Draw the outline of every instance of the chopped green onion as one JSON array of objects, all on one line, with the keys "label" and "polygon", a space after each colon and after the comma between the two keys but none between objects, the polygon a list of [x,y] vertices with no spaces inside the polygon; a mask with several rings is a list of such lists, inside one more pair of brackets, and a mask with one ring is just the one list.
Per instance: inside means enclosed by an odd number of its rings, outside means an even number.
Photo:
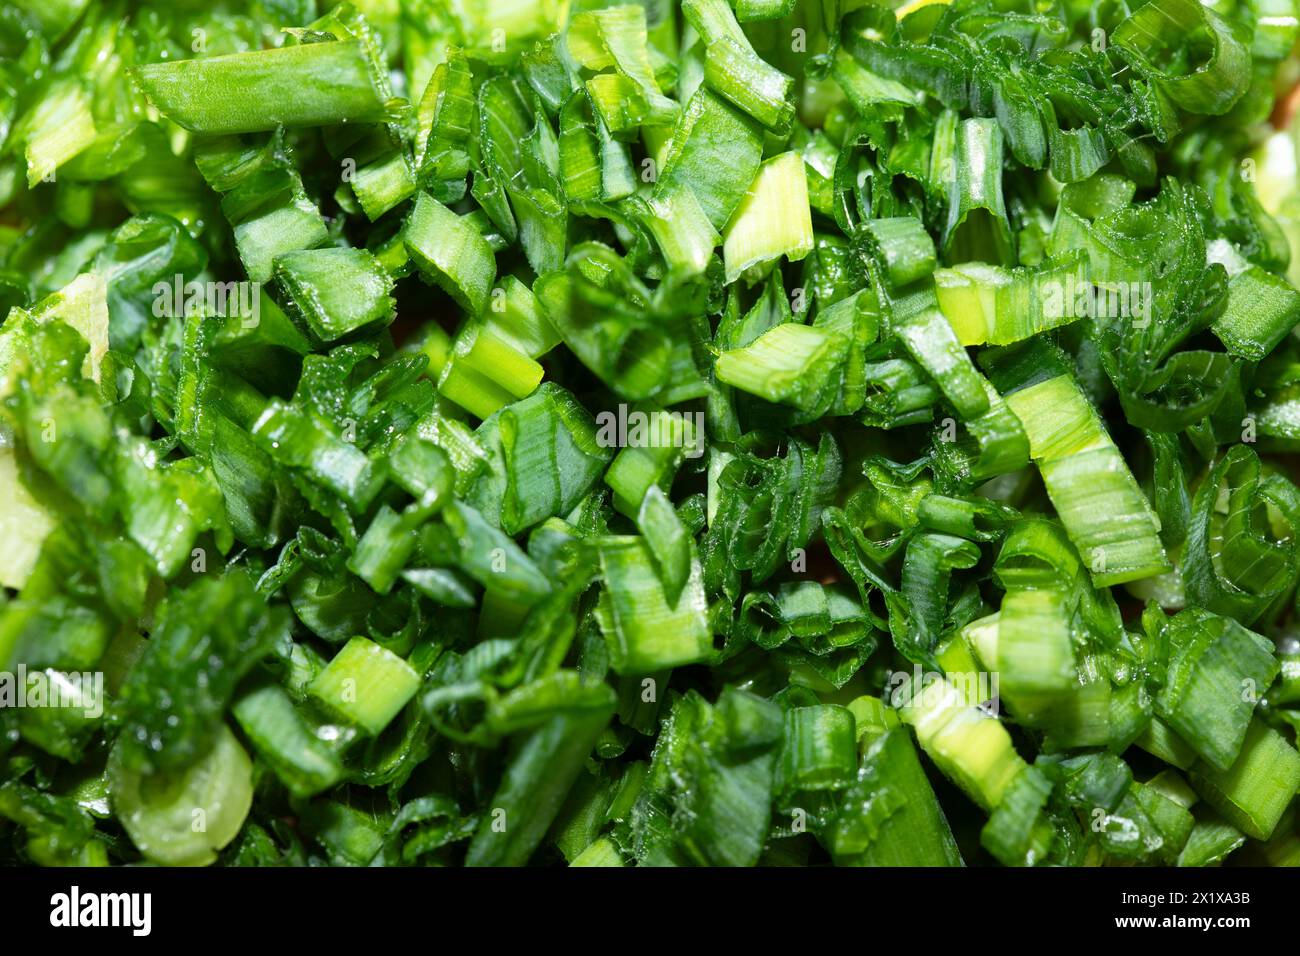
[{"label": "chopped green onion", "polygon": [[1155,707],[1158,714],[1213,767],[1226,772],[1238,755],[1254,710],[1254,703],[1277,675],[1278,667],[1271,646],[1262,638],[1233,621],[1192,608],[1171,619],[1164,635],[1172,647],[1168,675]]},{"label": "chopped green onion", "polygon": [[1091,569],[1094,583],[1105,585],[1130,581],[1166,572],[1170,567],[1159,539],[1153,512],[1091,405],[1070,375],[1051,378],[1005,396],[1006,400],[1029,434],[1030,450],[1068,534]]},{"label": "chopped green onion", "polygon": [[252,763],[232,732],[222,724],[209,751],[195,763],[177,770],[145,775],[131,768],[121,756],[122,747],[115,748],[110,757],[109,774],[112,807],[135,845],[148,859],[166,866],[206,865],[216,859],[216,852],[228,844],[240,831],[253,800]]},{"label": "chopped green onion", "polygon": [[1231,824],[1253,838],[1267,840],[1300,786],[1300,755],[1278,732],[1255,720],[1248,730],[1237,757],[1230,767],[1222,771],[1200,763],[1191,770],[1191,781],[1197,792]]},{"label": "chopped green onion", "polygon": [[265,758],[294,797],[309,797],[328,789],[343,779],[343,770],[337,757],[326,742],[312,732],[284,690],[273,684],[266,684],[242,696],[235,702],[232,712],[259,755]]},{"label": "chopped green onion", "polygon": [[208,134],[240,133],[271,130],[278,126],[322,126],[350,122],[380,122],[388,117],[388,105],[362,41],[351,39],[333,42],[315,42],[220,56],[144,65],[134,69],[132,76],[159,111],[184,128]]},{"label": "chopped green onion", "polygon": [[313,681],[308,690],[312,697],[372,735],[379,734],[414,695],[419,686],[419,675],[402,659],[365,638],[357,637],[347,643]]},{"label": "chopped green onion", "polygon": [[486,308],[496,268],[492,249],[473,224],[455,213],[426,193],[417,194],[404,230],[405,245],[421,273],[428,281],[435,283],[471,314],[481,313]]},{"label": "chopped green onion", "polygon": [[785,323],[771,329],[745,348],[727,351],[717,357],[715,371],[719,381],[775,402],[782,402],[813,414],[824,410],[834,400],[838,383],[835,379],[847,352],[848,341],[837,333],[813,326]]},{"label": "chopped green onion", "polygon": [[772,158],[763,163],[723,233],[723,246],[727,281],[732,282],[743,274],[749,277],[761,273],[766,265],[782,257],[792,261],[802,260],[813,248],[813,236],[803,161],[799,153],[791,151]]},{"label": "chopped green onion", "polygon": [[391,296],[392,280],[374,256],[364,250],[335,248],[287,252],[274,260],[273,275],[284,291],[288,306],[296,316],[300,316],[319,339],[329,342],[355,331],[391,321],[394,313]]},{"label": "chopped green onion", "polygon": [[421,866],[567,864],[578,866],[1195,866],[1300,863],[1300,654],[1293,607],[1300,578],[1300,492],[1290,455],[1300,450],[1300,191],[1296,185],[1297,2],[934,0],[797,4],[792,0],[400,0],[222,5],[16,0],[0,21],[0,644],[0,862],[21,865]]},{"label": "chopped green onion", "polygon": [[630,536],[605,538],[599,545],[600,563],[606,586],[600,595],[599,619],[609,650],[611,667],[619,674],[647,674],[703,660],[712,652],[712,641],[705,615],[704,594],[698,562],[693,560],[690,575],[685,586],[674,601],[669,601],[667,592],[656,570],[651,552],[643,539]]},{"label": "chopped green onion", "polygon": [[963,862],[950,828],[928,781],[906,729],[894,727],[866,743],[856,780],[842,792],[840,807],[831,829],[830,848],[837,865],[878,866],[960,866]]}]

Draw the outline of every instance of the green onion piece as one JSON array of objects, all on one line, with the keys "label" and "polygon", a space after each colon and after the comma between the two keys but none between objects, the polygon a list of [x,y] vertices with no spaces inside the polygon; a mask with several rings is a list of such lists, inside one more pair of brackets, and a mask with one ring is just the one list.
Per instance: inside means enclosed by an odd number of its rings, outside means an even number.
[{"label": "green onion piece", "polygon": [[173,591],[157,611],[152,631],[120,690],[117,704],[124,723],[115,748],[124,766],[148,774],[174,772],[192,764],[209,751],[238,682],[272,650],[287,639],[290,611],[280,606],[270,613],[245,570],[235,567],[222,576],[204,575],[185,588]]},{"label": "green onion piece", "polygon": [[897,217],[889,219],[869,220],[862,225],[873,253],[883,263],[885,276],[891,286],[898,288],[929,275],[934,271],[936,260],[934,243],[922,223],[917,219],[910,217]]},{"label": "green onion piece", "polygon": [[850,344],[838,395],[828,411],[829,415],[846,415],[855,413],[861,408],[866,396],[866,366],[864,360],[867,346],[878,337],[880,329],[879,309],[870,293],[866,290],[840,300],[818,312],[813,321],[813,327],[823,329],[843,336]]},{"label": "green onion piece", "polygon": [[417,422],[413,430],[415,436],[441,449],[449,458],[455,470],[454,490],[457,494],[464,495],[486,465],[487,454],[468,427],[461,422],[434,411]]},{"label": "green onion piece", "polygon": [[516,349],[534,359],[546,354],[560,342],[560,338],[531,289],[514,276],[506,276],[492,294],[492,306],[483,316],[498,336],[512,343]]},{"label": "green onion piece", "polygon": [[650,214],[646,223],[658,243],[668,265],[684,276],[693,276],[704,272],[721,238],[709,220],[694,191],[685,186],[669,184],[651,196],[647,203]]},{"label": "green onion piece", "polygon": [[389,456],[389,470],[394,480],[424,507],[439,504],[449,495],[455,474],[448,454],[434,443],[414,434],[406,437],[394,447]]},{"label": "green onion piece", "polygon": [[326,849],[331,866],[365,866],[371,863],[383,849],[391,813],[374,813],[335,799],[321,799],[300,805],[299,820],[304,832]]},{"label": "green onion piece", "polygon": [[499,324],[475,317],[465,324],[456,338],[450,359],[444,367],[438,381],[439,394],[477,416],[486,419],[505,406],[534,393],[544,374],[542,366],[522,351],[514,338],[503,333]]},{"label": "green onion piece", "polygon": [[367,218],[373,222],[408,199],[416,190],[417,182],[407,144],[402,137],[399,126],[388,124],[375,127],[357,143],[348,147],[349,157],[358,165],[348,181],[352,191]]},{"label": "green onion piece", "polygon": [[705,58],[705,81],[709,87],[774,132],[782,133],[788,130],[794,114],[794,106],[792,101],[793,79],[770,65],[754,53],[748,42],[742,43],[725,35],[707,44]]},{"label": "green onion piece", "polygon": [[884,703],[881,698],[866,695],[856,698],[847,706],[855,718],[855,732],[861,748],[865,749],[869,744],[888,731],[901,725],[898,712]]},{"label": "green onion piece", "polygon": [[672,139],[655,188],[656,193],[676,186],[692,189],[715,229],[723,231],[748,193],[761,165],[763,149],[762,129],[749,117],[702,86],[691,98],[674,127]]},{"label": "green onion piece", "polygon": [[1199,798],[1193,789],[1187,783],[1180,774],[1173,770],[1164,770],[1146,782],[1145,786],[1159,793],[1168,799],[1188,810],[1195,805]]},{"label": "green onion piece", "polygon": [[[837,866],[962,866],[963,861],[952,832],[918,758],[908,732],[896,725],[896,712],[884,708],[878,713],[886,723],[879,734],[868,738],[856,778],[840,795],[838,810],[831,825],[827,843]],[[887,723],[891,717],[895,724],[890,730]]]},{"label": "green onion piece", "polygon": [[1197,764],[1190,772],[1191,783],[1198,793],[1230,823],[1249,836],[1261,840],[1268,839],[1300,786],[1300,754],[1276,731],[1256,719],[1250,725],[1235,762],[1225,771],[1203,764]]},{"label": "green onion piece", "polygon": [[94,818],[108,813],[107,774],[101,774],[74,789],[68,796],[55,796],[11,780],[0,786],[0,816],[26,831],[27,837],[24,848],[33,863],[43,866],[107,866],[108,858],[106,842],[94,837]]},{"label": "green onion piece", "polygon": [[[599,148],[600,176],[600,198],[606,202],[615,201],[632,195],[637,189],[637,178],[633,169],[629,145],[616,139],[607,126],[597,118],[594,125]],[[642,130],[644,135],[650,127]]]},{"label": "green onion piece", "polygon": [[1051,175],[1060,182],[1071,183],[1086,180],[1107,164],[1111,157],[1103,131],[1089,124],[1066,130],[1062,128],[1050,99],[1043,106],[1044,120],[1047,126],[1050,153],[1049,168]]},{"label": "green onion piece", "polygon": [[185,129],[208,134],[239,133],[272,130],[279,126],[325,126],[343,123],[375,123],[388,119],[388,105],[362,41],[352,40],[310,43],[212,57],[142,65],[131,69],[131,76],[158,110]]},{"label": "green onion piece", "polygon": [[1237,757],[1258,700],[1276,676],[1279,668],[1269,641],[1239,625],[1234,619],[1216,616],[1200,609],[1188,609],[1171,619],[1164,630],[1172,650],[1167,678],[1156,703],[1156,713],[1213,768],[1226,772]]},{"label": "green onion piece", "polygon": [[570,861],[569,866],[574,867],[621,867],[625,865],[622,855],[613,840],[608,837],[601,837],[594,841],[585,849]]},{"label": "green onion piece", "polygon": [[1019,268],[1008,270],[982,263],[968,263],[936,272],[935,281],[940,307],[963,345],[993,344],[1002,345],[1025,340],[1041,332],[1077,321],[1090,313],[1076,309],[1076,297],[1082,293],[1092,294],[1094,287],[1086,281],[1084,272],[1085,260],[1082,252],[1073,252],[1038,269]]},{"label": "green onion piece", "polygon": [[1272,836],[1257,848],[1258,855],[1257,859],[1265,865],[1276,867],[1293,867],[1300,864],[1300,833],[1297,833],[1294,821],[1294,808],[1289,808],[1277,825]]},{"label": "green onion piece", "polygon": [[642,500],[636,519],[638,528],[644,538],[659,571],[667,603],[675,604],[688,581],[692,565],[691,539],[666,494],[656,485],[651,485]]},{"label": "green onion piece", "polygon": [[[1123,56],[1178,106],[1191,113],[1215,115],[1226,112],[1245,92],[1250,76],[1250,52],[1226,22],[1214,11],[1193,0],[1154,0],[1138,9],[1115,29],[1112,40]],[[1181,59],[1181,49],[1196,42],[1205,57],[1204,64],[1193,69],[1179,72],[1161,70],[1155,62],[1169,58]]]},{"label": "green onion piece", "polygon": [[410,568],[401,572],[401,578],[412,585],[418,592],[436,603],[447,607],[460,608],[474,608],[478,601],[478,596],[464,578],[452,570],[436,568]]},{"label": "green onion piece", "polygon": [[[607,810],[621,781],[608,777],[586,773],[580,775],[550,830],[550,839],[566,860],[573,861],[586,849],[598,840],[606,822]],[[618,731],[612,724],[602,731],[595,748],[598,756],[604,756],[611,746],[622,752],[622,741],[618,739]]]},{"label": "green onion piece", "polygon": [[[610,448],[599,443],[594,419],[566,390],[547,382],[529,397],[501,409],[495,420],[496,441],[484,441],[491,455],[498,448],[505,480],[499,507],[501,525],[507,534],[515,535],[550,517],[569,513],[590,490],[611,458]],[[480,495],[471,493],[470,502],[486,506]],[[486,479],[479,483],[485,497],[489,493]],[[485,422],[481,435],[491,430]]]},{"label": "green onion piece", "polygon": [[[612,413],[602,413],[598,441],[605,448],[622,446],[605,473],[604,480],[614,493],[614,507],[623,514],[635,518],[639,513],[645,495],[651,487],[669,488],[684,457],[702,451],[704,438],[695,419],[688,414],[652,408],[647,411],[635,408],[628,416],[629,421],[623,435],[619,435],[619,423]],[[644,417],[632,418],[634,413]]]},{"label": "green onion piece", "polygon": [[452,564],[486,588],[490,594],[511,604],[530,607],[552,591],[551,583],[534,562],[510,537],[488,523],[480,512],[453,498],[440,514],[455,538],[458,551],[454,559],[439,563]]},{"label": "green onion piece", "polygon": [[930,421],[934,416],[934,407],[940,399],[939,391],[925,371],[915,363],[904,359],[893,359],[867,364],[864,369],[864,402],[861,417],[866,424],[884,428],[893,428]]},{"label": "green onion piece", "polygon": [[420,684],[420,676],[401,658],[365,638],[355,637],[346,644],[312,682],[307,691],[311,696],[372,736],[378,735],[413,697]]},{"label": "green onion piece", "polygon": [[1194,816],[1194,827],[1176,861],[1179,867],[1200,867],[1217,866],[1230,854],[1243,845],[1247,838],[1242,832],[1215,814],[1202,812]]},{"label": "green onion piece", "polygon": [[[1024,429],[1015,414],[987,380],[981,380],[989,403],[989,411],[966,422],[966,428],[975,439],[979,448],[978,456],[968,465],[970,477],[980,480],[1017,471],[1029,462],[1029,443]],[[942,447],[947,447],[950,443],[944,442]]]},{"label": "green onion piece", "polygon": [[357,543],[355,551],[347,562],[348,568],[378,593],[387,594],[396,582],[418,543],[416,533],[432,511],[428,506],[415,505],[400,514],[386,505],[382,505]]},{"label": "green onion piece", "polygon": [[62,77],[55,80],[31,108],[14,126],[11,135],[12,142],[22,143],[27,170],[27,183],[29,187],[53,180],[57,170],[86,149],[95,141],[97,133],[90,95],[81,82],[69,77]]},{"label": "green onion piece", "polygon": [[1026,766],[1015,750],[1009,735],[1001,723],[978,708],[980,702],[945,679],[934,674],[926,674],[919,687],[914,683],[902,709],[903,719],[915,729],[918,743],[936,765],[981,807],[989,811],[1001,802],[1009,786]]},{"label": "green onion piece", "polygon": [[232,713],[259,756],[265,760],[294,797],[305,798],[329,789],[342,779],[343,769],[332,749],[320,738],[313,733],[285,691],[277,685],[266,683],[242,695],[234,703]]},{"label": "green onion piece", "polygon": [[560,112],[558,143],[559,153],[560,177],[565,198],[571,203],[614,199],[624,197],[607,195],[604,190],[602,176],[601,145],[591,113],[591,101],[585,90],[578,90],[571,95]]},{"label": "green onion piece", "polygon": [[386,325],[393,320],[392,278],[371,253],[361,249],[325,248],[284,253],[274,260],[273,277],[284,293],[287,306],[296,317],[300,317],[321,342],[330,342],[355,331]]},{"label": "green onion piece", "polygon": [[1168,796],[1154,785],[1135,783],[1129,794],[1150,822],[1153,830],[1160,836],[1160,846],[1152,852],[1168,865],[1174,863],[1185,846],[1195,825],[1193,814],[1178,801]]},{"label": "green onion piece", "polygon": [[981,831],[981,845],[1002,863],[1009,866],[1034,866],[1044,858],[1050,849],[1054,834],[1050,824],[1043,815],[1053,785],[1037,767],[1026,766],[1011,783],[1000,802]]},{"label": "green onion piece", "polygon": [[784,256],[790,261],[802,260],[813,248],[812,222],[803,162],[799,152],[789,151],[764,162],[724,231],[723,247],[727,282],[733,282],[743,274],[751,278],[764,271],[766,265]]},{"label": "green onion piece", "polygon": [[1000,539],[1015,514],[1012,510],[996,502],[977,497],[961,498],[931,493],[921,499],[917,512],[917,518],[920,525],[936,531],[974,541],[991,541]]},{"label": "green onion piece", "polygon": [[987,385],[939,310],[931,308],[918,311],[902,319],[895,330],[911,355],[931,375],[953,407],[963,419],[972,419],[989,412],[990,402]]},{"label": "green onion piece", "polygon": [[844,48],[836,50],[832,64],[831,75],[860,115],[866,117],[881,112],[887,115],[901,115],[901,107],[915,107],[920,99],[917,91],[904,84],[873,72],[864,66]]},{"label": "green onion piece", "polygon": [[1293,540],[1300,513],[1300,491],[1281,474],[1261,475],[1260,459],[1248,445],[1233,445],[1214,466],[1197,491],[1184,550],[1182,576],[1188,597],[1212,612],[1232,615],[1249,626],[1293,586],[1300,571],[1300,561]]},{"label": "green onion piece", "polygon": [[794,114],[794,105],[791,97],[794,81],[758,56],[725,0],[688,0],[683,6],[683,15],[700,37],[704,47],[704,84],[779,135],[787,132]]},{"label": "green onion piece", "polygon": [[996,657],[1001,694],[1020,720],[1032,727],[1050,719],[1051,711],[1068,700],[1076,684],[1075,663],[1063,594],[1050,590],[1009,590],[1004,596],[999,616]]},{"label": "green onion piece", "polygon": [[853,715],[844,707],[828,704],[794,708],[786,712],[785,741],[778,767],[779,790],[789,793],[808,790],[838,789],[848,784],[857,770],[857,745]]},{"label": "green onion piece", "polygon": [[663,324],[648,324],[643,312],[649,292],[631,273],[627,262],[601,243],[582,243],[569,255],[568,270],[541,277],[534,290],[557,331],[580,361],[625,401],[640,401],[666,389],[670,374],[683,369],[680,363],[691,355],[685,342],[673,343]]},{"label": "green onion piece", "polygon": [[681,726],[673,728],[672,750],[652,770],[651,783],[665,773],[694,782],[673,801],[684,822],[679,844],[685,859],[712,866],[753,866],[759,859],[772,818],[773,781],[783,719],[777,704],[732,686],[723,690],[716,707],[711,708],[696,696],[680,699],[672,715],[676,722],[687,707],[695,711],[693,720],[680,719]]},{"label": "green onion piece", "polygon": [[744,31],[740,26],[731,6],[724,0],[684,0],[682,7],[683,17],[694,30],[706,46],[720,38],[729,38],[743,45],[748,45],[748,40]]},{"label": "green onion piece", "polygon": [[488,727],[492,732],[505,735],[538,726],[559,710],[574,711],[606,711],[612,694],[609,688],[589,681],[575,670],[562,669],[522,685],[490,703],[487,718]]},{"label": "green onion piece", "polygon": [[1230,279],[1227,298],[1223,311],[1213,324],[1212,328],[1229,353],[1256,362],[1274,350],[1300,320],[1300,292],[1284,278],[1265,271],[1258,266],[1251,265]]},{"label": "green onion piece", "polygon": [[911,605],[908,623],[897,628],[891,619],[895,642],[900,652],[915,663],[928,663],[930,654],[938,642],[947,605],[950,578],[953,571],[970,569],[980,560],[979,548],[967,540],[943,534],[921,533],[909,540],[901,574],[901,593]]},{"label": "green onion piece", "polygon": [[424,177],[441,167],[449,152],[465,150],[474,127],[475,102],[472,75],[467,58],[460,51],[449,51],[448,58],[436,67],[419,102],[415,146],[415,160]]},{"label": "green onion piece", "polygon": [[628,139],[641,127],[651,121],[652,107],[644,92],[632,77],[614,73],[601,73],[586,81],[585,88],[598,121],[616,137]]},{"label": "green onion piece", "polygon": [[134,770],[124,758],[120,742],[110,754],[108,772],[113,810],[134,844],[149,860],[165,866],[202,866],[216,860],[217,852],[237,836],[247,816],[253,800],[252,763],[232,732],[222,723],[210,750],[190,765],[149,775]]},{"label": "green onion piece", "polygon": [[712,639],[705,613],[706,606],[699,562],[692,559],[690,577],[676,600],[671,602],[656,570],[653,556],[644,539],[632,536],[614,536],[601,539],[598,546],[604,585],[600,598],[598,618],[608,646],[611,666],[619,674],[648,674],[703,660],[712,653]]},{"label": "green onion piece", "polygon": [[[1071,806],[1090,812],[1096,807],[1111,813],[1116,810],[1133,783],[1132,771],[1124,761],[1113,754],[1102,751],[1082,754],[1069,757],[1041,756],[1036,764],[1054,776],[1058,775],[1061,782],[1061,793]],[[1192,802],[1196,799],[1192,793]]]},{"label": "green onion piece", "polygon": [[983,263],[968,263],[954,268],[942,268],[934,271],[935,290],[940,310],[948,321],[961,344],[965,346],[986,344],[997,321],[997,296],[999,289],[1011,281],[1011,271]]},{"label": "green onion piece", "polygon": [[577,63],[590,70],[616,69],[617,74],[602,74],[595,78],[619,82],[617,99],[639,98],[645,106],[637,109],[638,117],[630,126],[648,125],[655,126],[671,124],[678,114],[677,103],[663,95],[656,80],[647,45],[646,8],[632,4],[578,13],[571,19],[566,35],[569,52]]},{"label": "green onion piece", "polygon": [[43,542],[53,527],[55,519],[31,493],[20,479],[14,449],[4,444],[0,449],[0,532],[7,544],[0,554],[0,587],[20,589],[25,585],[38,558]]},{"label": "green onion piece", "polygon": [[66,324],[77,331],[89,347],[81,366],[81,374],[99,383],[101,376],[101,364],[109,348],[110,316],[108,301],[108,287],[104,277],[97,272],[86,272],[78,276],[57,292],[41,300],[31,307],[29,314],[31,319],[38,324],[57,320]]},{"label": "green onion piece", "polygon": [[226,193],[221,204],[223,213],[232,225],[236,247],[250,278],[260,282],[271,278],[274,258],[293,250],[314,248],[325,243],[329,235],[321,213],[308,197],[298,173],[291,169],[270,168],[249,175]]},{"label": "green onion piece", "polygon": [[1167,763],[1182,770],[1189,770],[1198,758],[1197,751],[1185,741],[1167,724],[1158,718],[1153,718],[1147,727],[1134,741],[1137,746]]},{"label": "green onion piece", "polygon": [[408,251],[424,277],[441,288],[461,306],[472,314],[480,314],[486,307],[496,270],[495,259],[491,248],[470,220],[458,215],[424,192],[419,192],[416,197],[404,229],[404,240]]},{"label": "green onion piece", "polygon": [[837,396],[839,375],[848,350],[848,341],[841,335],[821,328],[785,322],[769,330],[744,348],[724,352],[716,359],[715,372],[719,381],[770,401],[787,404],[813,415],[823,412]]},{"label": "green onion piece", "polygon": [[1265,0],[1259,6],[1260,14],[1255,33],[1252,53],[1257,61],[1262,62],[1284,58],[1293,46],[1300,27],[1293,4],[1288,0]]},{"label": "green onion piece", "polygon": [[796,0],[737,0],[735,7],[737,19],[741,22],[747,22],[771,20],[777,20],[789,15],[796,5]]},{"label": "green onion piece", "polygon": [[251,428],[252,435],[274,459],[284,465],[305,471],[312,481],[329,490],[360,510],[364,510],[378,493],[381,481],[370,459],[353,444],[339,436],[331,425],[309,411],[273,398]]},{"label": "green onion piece", "polygon": [[979,261],[1008,266],[1015,260],[1015,253],[1002,191],[1003,140],[1000,126],[994,119],[973,118],[960,121],[956,138],[955,174],[948,184],[948,216],[942,235],[941,250],[948,263]]},{"label": "green onion piece", "polygon": [[1031,454],[1038,463],[1047,489],[1070,538],[1090,568],[1094,583],[1100,586],[1136,580],[1167,572],[1170,568],[1157,532],[1155,516],[1123,459],[1103,427],[1098,416],[1071,376],[1062,374],[1007,395],[1006,402],[1023,424],[1029,437]]},{"label": "green onion piece", "polygon": [[520,866],[528,861],[551,825],[601,733],[608,724],[614,709],[614,694],[606,689],[607,704],[602,709],[557,714],[521,738],[513,749],[505,775],[497,791],[486,806],[486,813],[471,843],[466,860],[467,866]]},{"label": "green onion piece", "polygon": [[1050,519],[1026,516],[1017,521],[1008,533],[993,569],[996,578],[1006,590],[1048,588],[1057,590],[1075,585],[1083,573],[1083,565],[1059,523]]}]

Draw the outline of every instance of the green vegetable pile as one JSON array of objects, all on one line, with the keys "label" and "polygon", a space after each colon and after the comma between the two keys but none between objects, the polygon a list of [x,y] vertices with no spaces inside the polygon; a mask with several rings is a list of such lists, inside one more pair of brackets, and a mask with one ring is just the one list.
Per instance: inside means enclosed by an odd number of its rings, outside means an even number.
[{"label": "green vegetable pile", "polygon": [[361,0],[329,9],[313,0],[10,0],[0,8],[0,814],[2,864],[456,865],[903,865],[1300,864],[1300,623],[1300,471],[1300,210],[1290,92],[1299,78],[1296,0],[914,0],[898,10],[867,0]]}]

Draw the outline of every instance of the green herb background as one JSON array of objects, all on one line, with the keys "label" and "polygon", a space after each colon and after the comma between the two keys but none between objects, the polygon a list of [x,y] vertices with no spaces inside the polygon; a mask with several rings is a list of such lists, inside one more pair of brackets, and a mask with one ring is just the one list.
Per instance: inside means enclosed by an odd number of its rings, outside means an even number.
[{"label": "green herb background", "polygon": [[371,0],[330,8],[309,0],[228,3],[8,0],[0,4],[0,791],[0,863],[15,865],[1134,865],[1298,864],[1300,651],[1293,615],[1300,568],[1300,339],[1300,203],[1295,173],[1296,0],[959,0],[892,7],[860,0],[573,0]]}]

